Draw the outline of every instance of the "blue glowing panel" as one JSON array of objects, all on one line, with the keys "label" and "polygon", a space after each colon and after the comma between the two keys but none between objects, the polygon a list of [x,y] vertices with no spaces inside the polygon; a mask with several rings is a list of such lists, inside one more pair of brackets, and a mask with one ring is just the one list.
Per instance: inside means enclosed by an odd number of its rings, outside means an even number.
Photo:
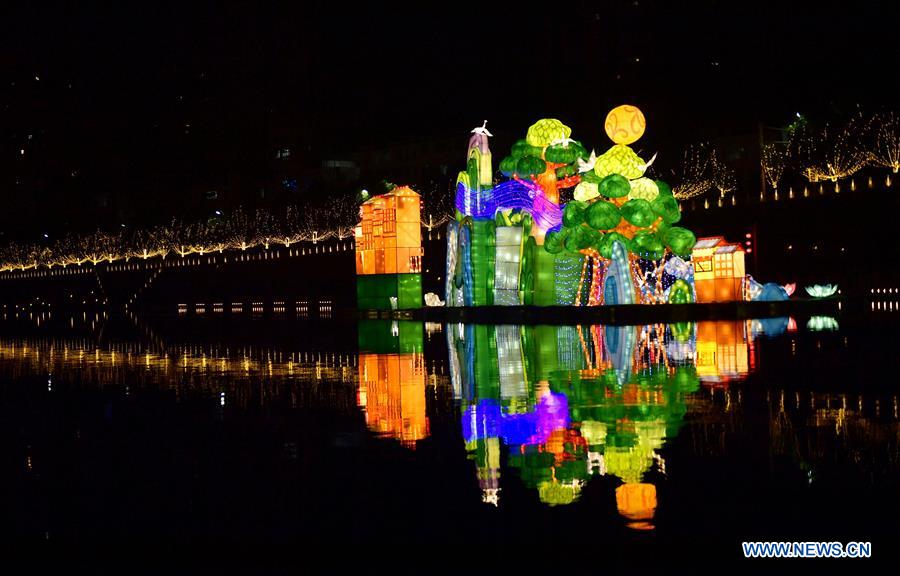
[{"label": "blue glowing panel", "polygon": [[548,200],[539,186],[527,180],[509,180],[493,188],[489,188],[481,191],[472,190],[460,181],[457,186],[455,206],[463,214],[477,218],[493,218],[498,210],[518,209],[530,213],[533,217],[536,225],[542,230],[547,230],[560,224],[562,220],[562,208]]}]

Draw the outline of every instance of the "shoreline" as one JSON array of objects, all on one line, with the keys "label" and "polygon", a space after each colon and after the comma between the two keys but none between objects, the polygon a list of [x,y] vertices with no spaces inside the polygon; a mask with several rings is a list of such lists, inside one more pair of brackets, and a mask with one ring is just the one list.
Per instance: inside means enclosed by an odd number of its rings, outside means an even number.
[{"label": "shoreline", "polygon": [[590,307],[550,306],[425,307],[420,309],[382,310],[357,310],[358,318],[363,319],[413,320],[428,322],[455,322],[481,324],[600,324],[619,325],[680,322],[711,320],[739,320],[755,318],[771,318],[795,314],[824,315],[839,314],[844,307],[841,299],[807,299],[776,302],[741,302],[642,305],[638,304]]}]

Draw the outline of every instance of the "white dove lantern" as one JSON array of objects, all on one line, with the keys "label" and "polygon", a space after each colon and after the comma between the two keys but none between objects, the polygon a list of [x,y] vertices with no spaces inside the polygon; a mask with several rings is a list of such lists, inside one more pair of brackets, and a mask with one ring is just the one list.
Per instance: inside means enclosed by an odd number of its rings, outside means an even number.
[{"label": "white dove lantern", "polygon": [[593,170],[594,166],[596,163],[597,157],[596,152],[592,149],[589,159],[586,161],[580,158],[577,159],[578,169],[578,173],[584,173]]},{"label": "white dove lantern", "polygon": [[483,125],[479,127],[474,128],[471,132],[477,134],[483,135],[489,137],[494,136],[486,129],[487,120],[484,120]]},{"label": "white dove lantern", "polygon": [[551,142],[551,146],[560,145],[566,148],[572,143],[577,142],[573,139],[568,137],[557,139]]},{"label": "white dove lantern", "polygon": [[467,154],[467,160],[475,158],[478,168],[478,184],[482,187],[491,187],[493,180],[493,175],[491,155],[488,139],[493,136],[490,131],[486,128],[487,120],[484,120],[483,126],[475,128],[471,130],[472,135],[469,140]]}]

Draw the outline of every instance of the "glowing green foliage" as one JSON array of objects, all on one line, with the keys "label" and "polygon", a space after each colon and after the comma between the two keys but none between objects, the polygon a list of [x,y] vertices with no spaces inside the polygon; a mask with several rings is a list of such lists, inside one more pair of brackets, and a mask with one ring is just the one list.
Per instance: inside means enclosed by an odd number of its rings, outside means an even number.
[{"label": "glowing green foliage", "polygon": [[597,230],[608,230],[616,227],[621,220],[621,214],[618,208],[610,202],[598,200],[587,207],[585,219],[588,225]]},{"label": "glowing green foliage", "polygon": [[635,226],[642,227],[646,227],[651,225],[656,220],[657,216],[654,212],[650,203],[645,200],[639,199],[631,199],[621,206],[621,213],[624,219]]},{"label": "glowing green foliage", "polygon": [[627,196],[631,189],[629,181],[623,176],[616,174],[612,174],[603,178],[599,184],[598,189],[601,195],[607,198],[618,198]]},{"label": "glowing green foliage", "polygon": [[542,148],[548,146],[555,141],[568,139],[571,134],[571,129],[558,120],[554,119],[541,119],[531,126],[529,128],[526,135],[526,140],[528,144]]},{"label": "glowing green foliage", "polygon": [[564,227],[574,227],[579,225],[584,221],[585,203],[577,201],[567,203],[564,209],[562,218]]},{"label": "glowing green foliage", "polygon": [[690,255],[693,248],[696,243],[696,237],[690,230],[681,227],[673,226],[665,232],[663,240],[666,245],[675,254],[682,257]]},{"label": "glowing green foliage", "polygon": [[653,211],[657,216],[662,217],[663,221],[668,224],[673,224],[678,222],[681,217],[681,212],[677,200],[671,195],[660,194],[652,201],[651,206]]}]

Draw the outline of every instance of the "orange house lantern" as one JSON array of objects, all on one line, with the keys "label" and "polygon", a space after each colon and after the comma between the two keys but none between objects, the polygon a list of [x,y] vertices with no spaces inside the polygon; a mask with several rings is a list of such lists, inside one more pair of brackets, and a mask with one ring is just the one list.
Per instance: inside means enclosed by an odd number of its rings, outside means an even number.
[{"label": "orange house lantern", "polygon": [[421,269],[422,243],[420,219],[420,196],[408,186],[399,186],[388,193],[373,197],[361,205],[361,221],[356,230],[356,273],[361,275],[419,273]]},{"label": "orange house lantern", "polygon": [[360,210],[361,220],[355,231],[357,287],[358,304],[360,308],[381,309],[398,308],[417,308],[421,306],[421,266],[423,253],[420,218],[421,214],[421,197],[408,186],[400,186],[387,193],[372,198],[362,204]]},{"label": "orange house lantern", "polygon": [[737,301],[742,300],[742,287],[746,276],[745,259],[745,253],[743,248],[740,244],[727,242],[724,237],[718,236],[698,239],[692,251],[692,256],[697,302],[703,303]]}]

